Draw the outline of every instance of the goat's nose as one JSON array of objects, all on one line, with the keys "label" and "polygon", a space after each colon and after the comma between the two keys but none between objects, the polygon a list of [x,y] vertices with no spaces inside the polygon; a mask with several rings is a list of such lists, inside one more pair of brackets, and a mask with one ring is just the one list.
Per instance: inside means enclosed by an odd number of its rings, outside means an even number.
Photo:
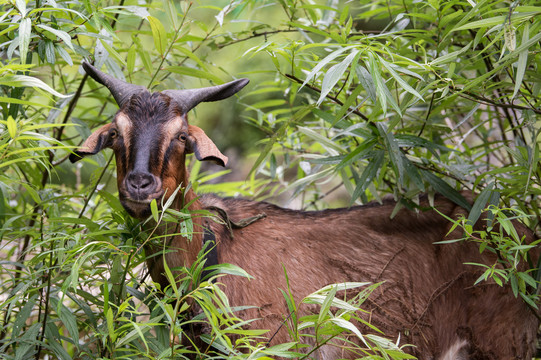
[{"label": "goat's nose", "polygon": [[138,195],[142,197],[150,194],[155,191],[155,186],[156,182],[155,178],[152,174],[148,173],[138,172],[131,172],[126,178],[126,183],[127,189],[130,193]]}]

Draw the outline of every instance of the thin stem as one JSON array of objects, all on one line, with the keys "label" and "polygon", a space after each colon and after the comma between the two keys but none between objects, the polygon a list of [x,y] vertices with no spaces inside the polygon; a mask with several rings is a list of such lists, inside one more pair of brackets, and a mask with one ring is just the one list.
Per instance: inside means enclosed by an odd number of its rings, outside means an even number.
[{"label": "thin stem", "polygon": [[[38,350],[35,357],[35,360],[39,360],[42,347],[44,339],[49,309],[49,304],[51,285],[51,269],[56,265],[56,260],[53,261],[53,249],[50,249],[49,258],[49,265],[44,275],[47,277],[47,287],[45,297],[45,309],[43,315],[40,338],[39,343]],[[40,231],[42,240],[42,244],[44,242],[43,227],[44,214],[42,214],[40,224]]]},{"label": "thin stem", "polygon": [[[355,114],[360,117],[365,121],[369,121],[368,117],[362,113],[357,110],[351,109],[351,111],[350,112]],[[343,102],[335,97],[328,94],[325,97],[331,100],[341,106],[345,105],[344,104]],[[286,77],[298,83],[302,84],[303,82],[302,80],[293,75],[289,74],[285,74]],[[317,92],[319,93],[323,92],[318,88],[309,84],[305,84],[305,87],[307,87],[312,90]]]}]

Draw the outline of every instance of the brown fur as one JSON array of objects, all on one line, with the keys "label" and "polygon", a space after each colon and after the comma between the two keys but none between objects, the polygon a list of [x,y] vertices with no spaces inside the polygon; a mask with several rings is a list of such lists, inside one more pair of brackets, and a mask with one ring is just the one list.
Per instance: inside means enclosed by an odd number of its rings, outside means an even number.
[{"label": "brown fur", "polygon": [[[256,279],[250,280],[231,276],[223,280],[232,305],[256,305],[260,308],[246,313],[247,318],[262,318],[255,326],[276,331],[287,309],[279,289],[287,289],[282,264],[286,267],[293,294],[299,299],[328,284],[350,281],[384,282],[369,299],[370,321],[392,339],[401,336],[402,342],[417,346],[410,351],[421,359],[440,358],[457,343],[467,342],[469,359],[525,359],[533,357],[538,322],[531,310],[519,299],[514,298],[509,288],[502,288],[492,283],[472,286],[482,271],[479,267],[463,264],[469,262],[492,264],[497,260],[486,252],[480,255],[476,243],[468,242],[440,245],[432,244],[437,241],[460,238],[462,234],[457,229],[446,237],[450,224],[435,211],[417,213],[403,209],[391,220],[389,216],[395,205],[393,201],[385,204],[313,212],[292,211],[264,203],[206,196],[202,198],[202,203],[223,208],[234,221],[265,212],[266,217],[243,229],[234,230],[234,239],[230,238],[222,225],[214,224],[214,231],[220,235],[219,254],[220,262],[232,263],[242,267]],[[455,217],[465,211],[444,198],[438,196],[435,206],[447,216]],[[287,333],[282,328],[274,340],[275,344],[288,341]],[[518,230],[532,239],[530,231],[517,224]]]},{"label": "brown fur", "polygon": [[[232,305],[255,305],[258,309],[245,311],[244,318],[260,318],[253,326],[270,330],[269,335],[280,329],[272,340],[272,344],[289,341],[286,331],[280,328],[282,320],[288,312],[280,289],[287,289],[282,266],[286,268],[293,293],[297,301],[325,285],[349,281],[384,282],[367,301],[368,320],[390,337],[417,346],[408,351],[423,359],[528,359],[534,355],[538,319],[522,300],[514,297],[509,287],[500,287],[490,282],[472,286],[483,269],[463,263],[474,262],[492,265],[497,259],[487,251],[480,255],[477,244],[467,241],[437,246],[434,242],[462,237],[458,229],[448,235],[450,223],[435,211],[414,212],[403,209],[391,220],[394,203],[310,212],[288,210],[267,203],[236,199],[223,199],[208,194],[192,203],[190,210],[221,208],[234,222],[262,214],[267,216],[242,229],[234,229],[232,238],[228,228],[222,224],[209,221],[216,236],[219,262],[238,264],[255,278],[251,280],[230,276],[221,278]],[[117,158],[119,193],[124,206],[134,217],[143,218],[149,215],[148,202],[165,194],[166,199],[181,183],[184,187],[189,179],[185,164],[186,153],[194,152],[199,160],[227,161],[201,129],[188,125],[186,115],[180,115],[164,94],[149,94],[143,92],[133,96],[119,113],[131,121],[131,131],[111,140],[108,136],[115,123],[106,126],[92,135],[83,146],[79,155],[95,153],[105,147],[113,147]],[[202,240],[201,231],[197,231],[191,242],[178,235],[166,240],[171,251],[164,256],[170,268],[191,265],[200,249]],[[131,193],[126,178],[134,166],[152,176],[151,187],[144,193]],[[160,254],[146,261],[153,280],[165,287],[168,283],[163,272],[163,258]],[[436,197],[435,207],[446,215],[454,218],[466,212],[443,197]],[[324,347],[319,356],[326,359],[353,356],[337,348]],[[173,202],[176,209],[195,199],[196,195],[191,190]],[[532,242],[534,236],[525,228],[517,223],[517,229]],[[195,230],[200,229],[204,219],[194,216]],[[176,233],[177,227],[159,229],[164,234]],[[161,247],[147,247],[149,253],[160,252]],[[130,136],[130,150],[121,139]],[[300,308],[304,314],[311,308]],[[126,151],[137,152],[127,157]]]}]

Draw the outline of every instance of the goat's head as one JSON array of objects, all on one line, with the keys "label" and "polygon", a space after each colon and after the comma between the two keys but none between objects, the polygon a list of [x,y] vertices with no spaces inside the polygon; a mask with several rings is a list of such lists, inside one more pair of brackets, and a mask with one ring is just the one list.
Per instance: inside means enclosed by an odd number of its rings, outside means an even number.
[{"label": "goat's head", "polygon": [[103,126],[94,132],[70,158],[73,163],[85,156],[95,154],[105,148],[112,148],[116,157],[117,169],[117,180],[120,200],[130,215],[142,219],[150,214],[150,201],[169,195],[187,178],[184,162],[186,153],[194,153],[198,160],[212,161],[223,166],[227,164],[227,159],[200,128],[188,124],[187,113],[199,103],[224,99],[233,95],[244,87],[248,83],[248,79],[241,79],[217,86],[197,89],[181,90],[168,90],[151,94],[146,88],[121,81],[104,73],[87,63],[83,63],[84,70],[94,79],[108,88],[120,107],[112,122]]}]

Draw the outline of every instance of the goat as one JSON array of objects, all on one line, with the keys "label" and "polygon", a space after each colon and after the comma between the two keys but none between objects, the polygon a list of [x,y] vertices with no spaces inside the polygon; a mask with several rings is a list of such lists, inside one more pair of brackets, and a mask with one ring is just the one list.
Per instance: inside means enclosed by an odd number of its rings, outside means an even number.
[{"label": "goat", "polygon": [[[190,203],[190,210],[221,209],[229,219],[237,220],[266,215],[243,229],[231,229],[224,225],[201,217],[193,217],[194,226],[206,227],[216,235],[217,262],[237,264],[254,277],[251,281],[240,277],[227,276],[221,279],[232,306],[257,305],[256,309],[246,310],[244,317],[259,318],[254,327],[278,330],[288,308],[279,289],[287,287],[281,263],[286,267],[293,295],[302,297],[328,284],[355,281],[385,282],[369,297],[370,321],[387,336],[416,346],[408,351],[422,359],[530,359],[535,351],[538,317],[523,301],[514,297],[510,288],[490,283],[472,286],[482,270],[464,263],[471,262],[493,265],[497,260],[489,251],[480,253],[477,244],[468,241],[439,245],[434,242],[462,237],[457,229],[449,234],[450,223],[434,210],[415,212],[403,209],[390,219],[395,203],[390,201],[378,204],[310,212],[289,210],[268,203],[210,195],[196,196],[191,189],[172,201],[175,208]],[[186,154],[194,153],[198,160],[215,162],[225,167],[227,159],[200,128],[188,124],[187,113],[199,103],[224,99],[238,92],[248,83],[248,79],[239,79],[222,85],[190,90],[169,90],[151,93],[144,87],[127,83],[104,73],[87,63],[83,63],[84,70],[95,80],[109,89],[119,106],[113,121],[95,131],[70,158],[72,162],[110,147],[116,156],[119,197],[127,212],[135,218],[144,219],[150,215],[150,201],[171,195],[180,184],[187,185],[189,177],[185,164]],[[170,242],[171,251],[162,256],[150,257],[147,263],[152,279],[163,286],[169,284],[164,273],[163,257],[170,268],[192,265],[202,247],[202,233],[194,232],[192,241],[177,235]],[[445,198],[436,196],[434,207],[448,217],[455,218],[466,211]],[[321,357],[329,359],[355,356],[326,348]],[[272,340],[274,344],[288,341],[287,330],[281,329]],[[531,242],[534,234],[518,223],[517,230]],[[426,198],[420,207],[429,209]]]}]

